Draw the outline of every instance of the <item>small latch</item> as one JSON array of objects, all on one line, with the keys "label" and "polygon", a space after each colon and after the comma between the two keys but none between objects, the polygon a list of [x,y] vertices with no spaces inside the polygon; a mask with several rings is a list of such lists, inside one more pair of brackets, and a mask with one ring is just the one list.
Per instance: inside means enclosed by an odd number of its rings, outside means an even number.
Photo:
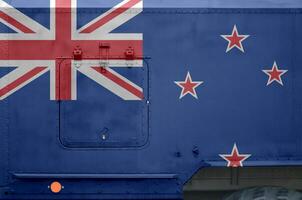
[{"label": "small latch", "polygon": [[107,67],[109,63],[109,57],[110,43],[100,43],[99,46],[99,50],[100,66],[105,67]]},{"label": "small latch", "polygon": [[109,49],[110,47],[110,43],[100,43],[99,48],[102,49]]},{"label": "small latch", "polygon": [[74,49],[73,54],[74,61],[75,60],[82,60],[83,55],[81,54],[83,54],[82,49],[78,46]]},{"label": "small latch", "polygon": [[127,48],[124,54],[125,54],[126,59],[129,60],[134,60],[135,56],[133,55],[135,55],[134,48],[130,46],[130,47]]}]

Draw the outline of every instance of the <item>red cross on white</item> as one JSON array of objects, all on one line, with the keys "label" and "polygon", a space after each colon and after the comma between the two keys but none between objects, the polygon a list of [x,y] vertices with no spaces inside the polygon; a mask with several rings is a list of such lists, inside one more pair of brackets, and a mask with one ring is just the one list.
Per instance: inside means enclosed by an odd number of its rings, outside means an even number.
[{"label": "red cross on white", "polygon": [[199,85],[203,84],[203,81],[192,81],[192,79],[189,71],[188,71],[186,76],[185,81],[175,81],[175,85],[176,84],[183,89],[182,90],[179,99],[181,99],[188,94],[189,94],[195,98],[198,99],[197,92],[196,94],[196,89]]},{"label": "red cross on white", "polygon": [[269,85],[275,81],[281,85],[283,86],[282,75],[283,75],[287,72],[289,71],[287,70],[283,70],[279,69],[277,64],[278,63],[274,62],[272,69],[266,70],[261,70],[267,75],[268,75],[269,79],[268,77],[267,87]]},{"label": "red cross on white", "polygon": [[[125,100],[140,100],[144,97],[142,88],[116,72],[110,67],[143,67],[142,56],[143,56],[142,45],[142,34],[138,33],[113,33],[111,32],[142,12],[143,3],[142,0],[123,0],[117,5],[92,20],[79,29],[77,29],[77,0],[50,0],[50,9],[54,9],[50,14],[50,28],[48,29],[23,13],[13,7],[4,1],[0,0],[0,21],[17,32],[15,33],[0,33],[0,67],[15,67],[17,68],[0,79],[0,100],[9,96],[46,72],[50,72],[50,99],[55,100],[77,100],[77,73],[83,74],[116,95]],[[80,49],[81,54],[80,59],[75,59],[76,48]],[[130,59],[126,56],[130,46],[134,56]],[[105,46],[106,55],[103,55],[103,46]]]},{"label": "red cross on white", "polygon": [[235,143],[232,150],[231,154],[220,154],[219,156],[225,160],[227,161],[227,167],[243,167],[243,162],[251,156],[251,154],[240,154],[237,147],[236,143]]},{"label": "red cross on white", "polygon": [[228,52],[234,48],[236,48],[243,52],[244,52],[244,48],[242,42],[248,38],[250,36],[248,35],[242,35],[238,33],[237,27],[238,26],[234,25],[231,35],[221,35],[221,37],[228,41],[228,45],[226,51],[227,52]]}]

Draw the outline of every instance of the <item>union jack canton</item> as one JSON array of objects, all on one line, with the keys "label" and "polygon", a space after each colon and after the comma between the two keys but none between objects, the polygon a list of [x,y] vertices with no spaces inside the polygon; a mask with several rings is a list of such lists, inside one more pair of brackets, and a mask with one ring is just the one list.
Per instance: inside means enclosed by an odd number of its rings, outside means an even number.
[{"label": "union jack canton", "polygon": [[110,67],[143,67],[142,56],[143,35],[140,33],[111,33],[111,32],[142,12],[143,6],[142,0],[125,0],[97,17],[78,29],[77,26],[77,0],[50,0],[50,9],[55,12],[50,12],[50,25],[48,29],[33,19],[4,1],[0,0],[0,22],[1,22],[16,32],[14,33],[0,33],[0,67],[16,67],[13,71],[0,78],[0,100],[4,99],[47,72],[50,72],[50,100],[77,100],[77,82],[76,78],[78,72],[83,74],[108,90],[125,100],[143,100],[143,89],[115,71]]}]

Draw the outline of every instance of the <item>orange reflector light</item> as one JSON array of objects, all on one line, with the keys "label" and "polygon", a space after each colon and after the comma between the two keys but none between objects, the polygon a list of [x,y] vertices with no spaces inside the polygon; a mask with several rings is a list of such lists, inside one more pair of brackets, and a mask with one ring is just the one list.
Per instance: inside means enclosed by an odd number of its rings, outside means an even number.
[{"label": "orange reflector light", "polygon": [[55,193],[59,193],[62,189],[62,187],[61,183],[60,183],[56,181],[54,182],[52,182],[50,186],[50,188],[51,192]]}]

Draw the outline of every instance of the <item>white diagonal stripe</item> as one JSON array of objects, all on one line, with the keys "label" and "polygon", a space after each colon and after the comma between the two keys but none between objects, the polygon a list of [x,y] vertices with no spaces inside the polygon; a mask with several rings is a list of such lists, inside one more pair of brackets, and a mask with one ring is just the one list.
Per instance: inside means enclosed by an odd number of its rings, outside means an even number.
[{"label": "white diagonal stripe", "polygon": [[[6,75],[0,79],[0,89],[2,89],[11,83],[12,83],[25,74],[30,71],[37,67],[37,66],[33,67],[19,67]],[[34,76],[33,76],[19,85],[2,96],[0,96],[0,100],[2,100],[6,98],[12,94],[26,85],[42,75],[42,74],[46,73],[49,69],[48,67],[46,68]]]},{"label": "white diagonal stripe", "polygon": [[0,1],[0,10],[22,24],[35,32],[35,33],[48,32],[48,29],[47,29],[43,26],[29,17],[24,14],[18,10],[6,3],[5,1],[1,0]]},{"label": "white diagonal stripe", "polygon": [[[104,87],[113,93],[125,100],[142,100],[124,88],[114,82],[95,70],[91,67],[81,67],[77,70],[88,77],[93,80],[100,85]],[[105,69],[108,70],[109,70],[109,68]],[[139,88],[137,85],[136,88]],[[129,83],[129,79],[127,82]],[[112,70],[109,71],[112,72]],[[133,85],[133,83],[130,84]]]},{"label": "white diagonal stripe", "polygon": [[[124,1],[114,7],[108,11],[93,20],[82,27],[77,31],[75,31],[73,35],[73,39],[84,40],[91,40],[95,39],[104,40],[142,40],[143,38],[143,34],[139,33],[109,33],[119,27],[136,16],[142,12],[143,8],[143,2],[141,1],[136,4],[132,7],[112,19],[105,24],[99,27],[95,30],[89,34],[85,33],[79,33],[96,22],[105,17],[109,14],[113,12],[118,8],[122,6],[126,3],[130,1],[131,0],[124,0]],[[74,16],[73,19],[73,23],[77,22],[76,21],[76,16]],[[74,4],[76,4],[75,1]]]}]

